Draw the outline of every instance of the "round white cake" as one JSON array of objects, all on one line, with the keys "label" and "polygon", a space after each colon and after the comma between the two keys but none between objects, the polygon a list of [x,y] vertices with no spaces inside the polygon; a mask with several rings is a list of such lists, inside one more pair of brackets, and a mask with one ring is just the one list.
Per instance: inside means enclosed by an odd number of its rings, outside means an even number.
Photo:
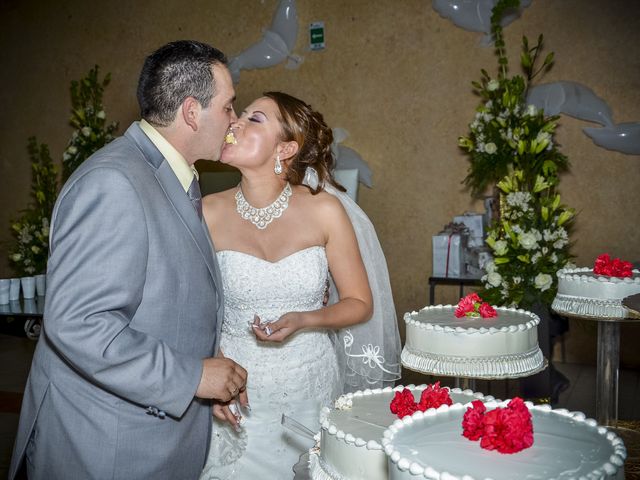
[{"label": "round white cake", "polygon": [[[443,480],[482,480],[552,479],[556,480],[583,479],[623,479],[626,450],[620,438],[580,412],[570,412],[562,409],[552,410],[549,405],[534,406],[526,403],[532,416],[534,442],[531,447],[512,454],[501,454],[496,451],[481,449],[479,441],[471,441],[463,436],[462,420],[467,407],[462,405],[442,406],[424,413],[418,412],[395,422],[384,434],[382,442],[388,456],[390,480],[438,479]],[[485,402],[487,410],[507,406],[506,402]]]},{"label": "round white cake", "polygon": [[[390,411],[390,404],[396,392],[401,391],[405,388],[411,390],[416,401],[420,401],[421,392],[426,389],[428,385],[410,386],[360,391],[343,395],[337,400],[335,409],[324,408],[321,413],[320,447],[311,449],[309,456],[310,475],[313,480],[382,480],[388,479],[387,466],[387,459],[380,443],[384,432],[398,417]],[[453,403],[467,403],[474,400],[493,401],[493,397],[456,388],[448,390]]]},{"label": "round white cake", "polygon": [[456,306],[448,305],[427,306],[418,312],[406,313],[404,318],[406,325],[406,342],[401,355],[403,366],[424,373],[461,377],[486,378],[512,378],[531,375],[543,369],[545,365],[544,358],[538,344],[537,327],[540,321],[538,316],[525,310],[510,308],[494,307],[498,316],[492,318],[470,317],[457,318],[454,314]]},{"label": "round white cake", "polygon": [[561,269],[557,272],[558,280],[558,291],[551,308],[558,313],[583,317],[620,319],[628,317],[628,311],[622,304],[622,299],[640,292],[640,271],[636,269],[632,270],[632,277],[621,278],[604,276],[595,274],[592,268]]}]

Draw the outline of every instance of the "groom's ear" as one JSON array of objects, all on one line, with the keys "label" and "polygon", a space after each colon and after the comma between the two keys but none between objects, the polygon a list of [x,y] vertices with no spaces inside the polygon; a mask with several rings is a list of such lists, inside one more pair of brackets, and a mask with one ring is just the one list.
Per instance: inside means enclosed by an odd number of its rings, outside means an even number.
[{"label": "groom's ear", "polygon": [[182,119],[186,125],[188,125],[194,132],[198,131],[198,118],[200,113],[201,107],[200,103],[195,98],[191,97],[187,97],[183,102],[180,107],[178,114],[182,116]]},{"label": "groom's ear", "polygon": [[299,147],[298,143],[295,141],[291,141],[287,142],[281,142],[277,149],[280,156],[281,160],[285,161],[290,159],[295,156],[298,151]]}]

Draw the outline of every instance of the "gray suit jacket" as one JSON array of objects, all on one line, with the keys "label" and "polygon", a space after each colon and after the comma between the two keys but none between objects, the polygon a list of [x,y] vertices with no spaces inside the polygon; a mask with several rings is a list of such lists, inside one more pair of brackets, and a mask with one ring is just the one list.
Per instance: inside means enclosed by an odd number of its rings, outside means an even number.
[{"label": "gray suit jacket", "polygon": [[135,122],[124,134],[91,157],[69,178],[58,198],[52,220],[43,331],[35,353],[25,392],[9,476],[12,480],[26,452],[28,470],[34,479],[196,479],[205,463],[211,420],[210,403],[193,398],[202,373],[201,358],[212,356],[217,349],[223,304],[219,271],[209,235],[168,163]]}]

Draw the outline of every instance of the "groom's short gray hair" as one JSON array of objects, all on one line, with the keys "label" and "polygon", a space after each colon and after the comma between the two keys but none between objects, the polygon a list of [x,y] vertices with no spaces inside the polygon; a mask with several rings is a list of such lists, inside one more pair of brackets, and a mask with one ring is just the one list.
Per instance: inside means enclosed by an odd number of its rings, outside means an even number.
[{"label": "groom's short gray hair", "polygon": [[139,79],[137,91],[137,96],[142,118],[155,126],[168,126],[175,118],[178,109],[184,100],[189,97],[195,98],[204,108],[208,107],[215,93],[215,80],[212,69],[213,64],[227,64],[227,58],[221,51],[207,44],[196,41],[183,40],[169,43],[160,48],[146,58]]}]

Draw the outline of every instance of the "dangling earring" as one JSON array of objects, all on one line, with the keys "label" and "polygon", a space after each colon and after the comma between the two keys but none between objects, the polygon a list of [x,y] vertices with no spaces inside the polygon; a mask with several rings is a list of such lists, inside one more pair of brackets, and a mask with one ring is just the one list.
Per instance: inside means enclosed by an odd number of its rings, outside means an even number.
[{"label": "dangling earring", "polygon": [[282,172],[282,165],[280,161],[279,155],[277,155],[276,158],[274,167],[274,171],[276,175],[280,175]]}]

